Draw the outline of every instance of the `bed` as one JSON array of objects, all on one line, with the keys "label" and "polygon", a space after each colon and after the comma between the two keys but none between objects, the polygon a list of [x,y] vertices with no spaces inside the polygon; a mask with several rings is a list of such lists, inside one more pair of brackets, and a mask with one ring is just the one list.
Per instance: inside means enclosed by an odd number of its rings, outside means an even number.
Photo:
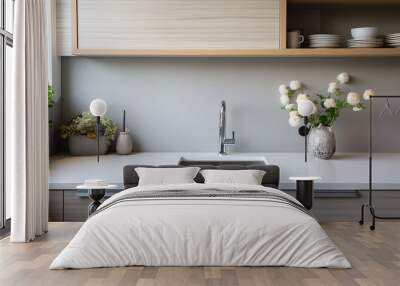
[{"label": "bed", "polygon": [[227,170],[238,169],[261,170],[266,171],[260,185],[205,183],[200,172],[195,178],[193,183],[144,186],[138,186],[139,178],[135,170],[138,166],[125,166],[124,171],[124,182],[126,189],[106,200],[84,224],[72,240],[50,265],[50,269],[110,267],[141,265],[148,266],[272,266],[350,268],[350,264],[343,254],[330,239],[318,223],[296,199],[278,189],[279,181],[279,170],[278,166],[201,166],[201,169],[222,169]]}]

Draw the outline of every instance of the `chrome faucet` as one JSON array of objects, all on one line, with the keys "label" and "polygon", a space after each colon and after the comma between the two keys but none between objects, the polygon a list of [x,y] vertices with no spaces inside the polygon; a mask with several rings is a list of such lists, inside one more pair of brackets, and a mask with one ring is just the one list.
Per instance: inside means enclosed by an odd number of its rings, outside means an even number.
[{"label": "chrome faucet", "polygon": [[221,104],[220,114],[219,125],[219,154],[221,155],[226,154],[226,145],[234,145],[235,143],[235,134],[233,130],[232,132],[232,138],[226,138],[226,118],[225,120],[226,114],[226,106],[225,101],[222,101]]}]

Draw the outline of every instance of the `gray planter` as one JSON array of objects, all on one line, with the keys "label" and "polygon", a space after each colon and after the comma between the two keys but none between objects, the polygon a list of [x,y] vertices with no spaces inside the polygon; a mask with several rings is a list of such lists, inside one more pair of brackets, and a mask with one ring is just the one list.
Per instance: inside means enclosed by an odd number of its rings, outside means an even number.
[{"label": "gray planter", "polygon": [[[74,156],[78,156],[95,155],[97,154],[97,139],[93,139],[86,137],[88,136],[80,135],[75,135],[68,138],[68,145],[70,154]],[[103,155],[107,153],[109,146],[109,144],[108,144],[105,136],[100,136],[99,139],[99,154]]]},{"label": "gray planter", "polygon": [[322,159],[331,159],[334,154],[336,150],[336,141],[334,133],[330,127],[320,126],[321,127],[312,128],[308,136],[309,136],[308,140],[309,144],[309,149],[313,155],[317,158]]}]

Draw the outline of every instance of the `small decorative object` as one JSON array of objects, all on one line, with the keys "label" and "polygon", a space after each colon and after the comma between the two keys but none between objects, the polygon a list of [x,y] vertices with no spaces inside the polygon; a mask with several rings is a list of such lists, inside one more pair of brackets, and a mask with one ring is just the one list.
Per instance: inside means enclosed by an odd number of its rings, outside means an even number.
[{"label": "small decorative object", "polygon": [[128,131],[125,126],[126,111],[124,109],[123,118],[123,131],[119,133],[119,135],[116,144],[116,152],[121,155],[126,155],[132,153],[133,149],[133,143],[130,135]]},{"label": "small decorative object", "polygon": [[287,33],[287,40],[288,48],[293,49],[300,48],[305,39],[303,35],[301,35],[301,32],[297,30],[295,31],[291,31]]},{"label": "small decorative object", "polygon": [[116,126],[112,121],[112,120],[106,117],[102,117],[100,120],[99,137],[96,133],[96,117],[88,112],[84,112],[74,117],[73,117],[71,121],[65,124],[60,127],[61,135],[62,139],[68,139],[69,151],[72,155],[96,155],[97,142],[96,139],[98,139],[99,154],[105,154],[107,151],[109,146],[114,141],[117,130]]},{"label": "small decorative object", "polygon": [[[350,81],[350,76],[346,73],[342,73],[337,76],[336,81],[329,83],[328,90],[328,95],[317,94],[314,98],[305,93],[303,86],[299,81],[291,81],[289,86],[283,85],[279,85],[280,101],[283,109],[289,112],[289,124],[293,127],[299,127],[299,134],[305,137],[305,161],[307,161],[307,146],[311,148],[311,151],[315,157],[322,159],[330,159],[336,151],[336,142],[332,127],[339,116],[341,110],[348,108],[356,112],[364,109],[361,96],[357,93],[352,91],[345,94],[342,87]],[[369,100],[370,97],[376,95],[373,90],[368,89],[363,93],[363,100]],[[307,144],[307,136],[309,136],[309,144]],[[300,128],[303,121],[305,123]]]},{"label": "small decorative object", "polygon": [[97,162],[99,162],[99,158],[100,154],[99,155],[100,147],[100,142],[99,138],[100,132],[100,118],[105,115],[105,114],[107,110],[107,105],[105,101],[101,99],[94,99],[90,104],[90,113],[96,117],[96,127],[97,147]]}]

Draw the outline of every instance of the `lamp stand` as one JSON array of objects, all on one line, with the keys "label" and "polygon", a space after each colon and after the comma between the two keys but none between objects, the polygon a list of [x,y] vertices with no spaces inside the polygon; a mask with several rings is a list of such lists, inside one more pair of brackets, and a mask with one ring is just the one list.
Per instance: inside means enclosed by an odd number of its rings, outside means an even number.
[{"label": "lamp stand", "polygon": [[96,130],[97,146],[97,162],[99,162],[99,149],[100,141],[99,143],[100,137],[99,139],[100,133],[100,116],[97,116],[96,119]]},{"label": "lamp stand", "polygon": [[304,136],[305,146],[305,155],[304,153],[305,162],[307,162],[308,145],[307,138],[310,130],[309,129],[307,126],[308,124],[308,117],[304,117],[304,125],[299,128],[298,132],[300,136]]}]

